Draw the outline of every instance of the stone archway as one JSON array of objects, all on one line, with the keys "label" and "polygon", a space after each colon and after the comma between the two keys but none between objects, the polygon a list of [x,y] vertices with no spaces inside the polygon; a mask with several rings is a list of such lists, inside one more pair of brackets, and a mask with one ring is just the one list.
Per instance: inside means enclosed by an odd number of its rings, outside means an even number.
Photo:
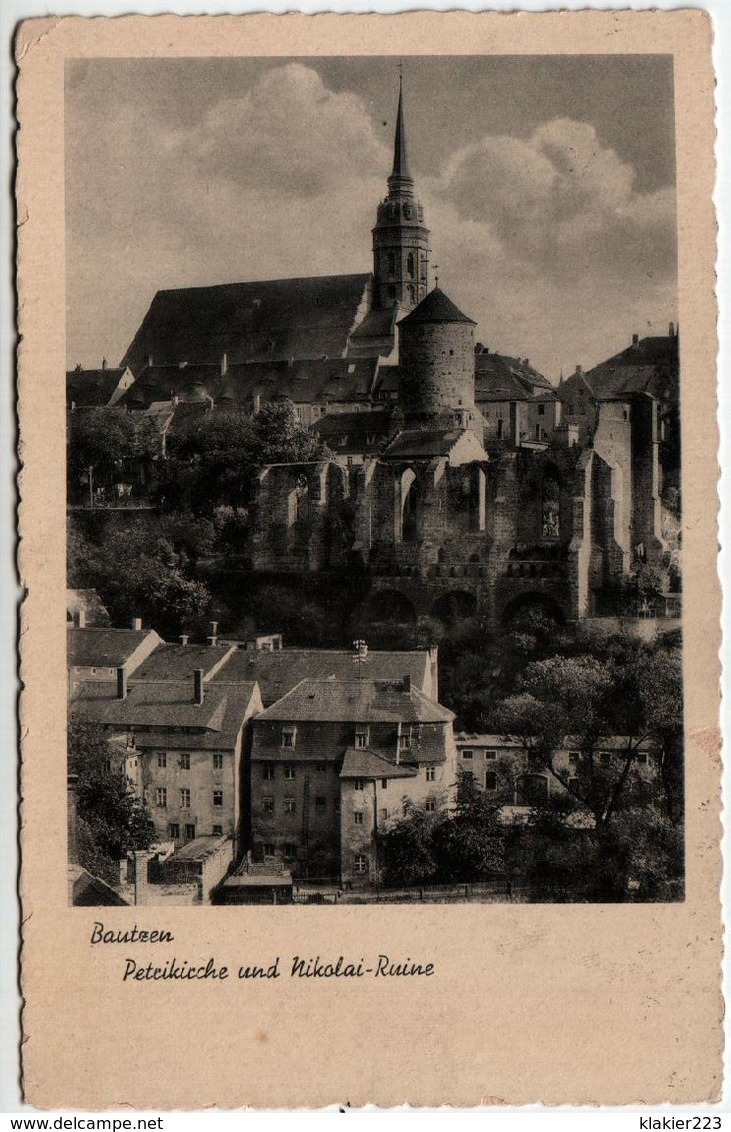
[{"label": "stone archway", "polygon": [[372,621],[416,624],[417,618],[416,610],[410,599],[398,590],[389,589],[371,592],[365,602],[362,611],[365,618]]}]

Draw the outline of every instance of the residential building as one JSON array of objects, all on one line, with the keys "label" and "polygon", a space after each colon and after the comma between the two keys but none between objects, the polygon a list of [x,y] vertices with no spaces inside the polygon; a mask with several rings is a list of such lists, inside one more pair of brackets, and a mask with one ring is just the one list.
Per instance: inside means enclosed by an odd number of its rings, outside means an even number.
[{"label": "residential building", "polygon": [[446,805],[456,783],[455,750],[452,729],[453,714],[418,690],[408,676],[398,681],[365,678],[305,680],[253,720],[250,763],[251,839],[253,859],[283,861],[299,878],[335,878],[346,884],[366,884],[378,878],[378,839],[392,818],[401,816],[407,800],[433,811]]}]

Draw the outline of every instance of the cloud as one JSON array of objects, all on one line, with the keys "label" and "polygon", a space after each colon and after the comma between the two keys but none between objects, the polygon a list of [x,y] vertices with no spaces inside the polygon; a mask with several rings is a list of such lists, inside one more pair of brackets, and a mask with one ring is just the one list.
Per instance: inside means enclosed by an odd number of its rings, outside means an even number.
[{"label": "cloud", "polygon": [[[87,77],[69,96],[67,223],[68,241],[69,363],[97,364],[103,352],[116,361],[122,356],[157,289],[251,279],[370,270],[372,225],[390,166],[390,150],[376,134],[367,104],[353,92],[329,90],[313,66],[286,62],[263,71],[239,97],[213,99],[196,114],[180,114],[172,130],[170,107],[161,108],[129,84],[107,92]],[[675,316],[675,196],[671,187],[646,194],[637,192],[633,167],[602,142],[590,123],[558,118],[542,123],[529,137],[485,136],[445,157],[444,168],[431,177],[416,176],[432,237],[432,263],[440,263],[440,282],[464,311],[479,322],[478,333],[487,344],[530,358],[554,378],[561,366],[595,363],[619,348],[631,332],[664,325]]]}]

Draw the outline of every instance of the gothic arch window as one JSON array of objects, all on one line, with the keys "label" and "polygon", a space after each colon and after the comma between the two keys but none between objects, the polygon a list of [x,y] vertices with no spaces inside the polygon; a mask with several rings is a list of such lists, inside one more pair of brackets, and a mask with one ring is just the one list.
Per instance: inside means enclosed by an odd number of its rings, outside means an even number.
[{"label": "gothic arch window", "polygon": [[388,252],[388,271],[390,275],[394,275],[396,271],[396,257],[394,252]]},{"label": "gothic arch window", "polygon": [[396,286],[392,284],[388,288],[388,292],[389,298],[396,298]]},{"label": "gothic arch window", "polygon": [[407,256],[407,275],[413,278],[415,269],[414,257],[413,253],[409,252]]},{"label": "gothic arch window", "polygon": [[407,296],[408,300],[412,302],[415,301],[415,289],[413,284],[407,284],[406,290],[407,292]]},{"label": "gothic arch window", "polygon": [[560,537],[560,487],[557,475],[550,468],[544,475],[542,493],[542,540],[547,541],[557,541]]},{"label": "gothic arch window", "polygon": [[400,482],[400,519],[401,541],[406,542],[416,542],[418,535],[418,523],[419,493],[415,473],[412,468],[407,468],[402,475]]}]

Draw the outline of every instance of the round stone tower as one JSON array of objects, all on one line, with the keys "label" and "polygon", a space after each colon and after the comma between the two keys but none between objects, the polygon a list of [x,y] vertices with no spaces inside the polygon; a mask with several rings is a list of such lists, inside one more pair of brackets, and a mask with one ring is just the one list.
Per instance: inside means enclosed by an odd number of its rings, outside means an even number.
[{"label": "round stone tower", "polygon": [[440,289],[435,287],[418,306],[399,322],[399,364],[400,370],[399,401],[404,414],[406,427],[469,427],[475,417],[475,402],[474,321],[464,315]]}]

